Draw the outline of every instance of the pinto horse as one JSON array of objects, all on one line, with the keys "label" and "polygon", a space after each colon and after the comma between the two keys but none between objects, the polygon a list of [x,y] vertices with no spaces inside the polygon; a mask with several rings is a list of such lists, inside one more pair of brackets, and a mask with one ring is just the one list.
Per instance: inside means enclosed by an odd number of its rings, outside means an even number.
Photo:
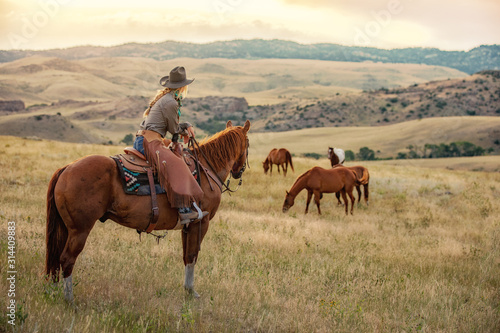
[{"label": "pinto horse", "polygon": [[341,168],[325,169],[316,166],[299,176],[289,191],[286,191],[286,196],[283,205],[282,210],[285,214],[294,204],[295,197],[304,189],[308,191],[305,212],[307,214],[309,205],[313,194],[318,209],[318,213],[321,214],[320,201],[322,197],[322,193],[328,193],[341,192],[345,205],[345,211],[348,216],[348,205],[347,194],[351,201],[351,215],[353,214],[353,210],[355,199],[352,193],[353,189],[357,182],[354,172],[346,168]]},{"label": "pinto horse", "polygon": [[329,147],[328,152],[328,159],[330,160],[332,168],[335,165],[339,164],[343,164],[345,160],[345,151],[339,148],[335,148]]},{"label": "pinto horse", "polygon": [[[50,181],[47,196],[46,258],[45,271],[47,275],[54,283],[58,282],[60,269],[63,273],[64,296],[67,301],[73,302],[73,292],[72,273],[75,262],[85,245],[88,236],[98,219],[104,222],[108,218],[121,225],[138,230],[145,230],[148,225],[152,214],[152,205],[150,196],[138,196],[125,194],[115,160],[107,156],[91,155],[78,160],[57,170]],[[194,267],[197,260],[201,243],[209,227],[209,222],[217,212],[221,199],[220,181],[224,181],[230,173],[234,178],[240,178],[247,162],[248,146],[247,134],[251,123],[247,120],[243,126],[233,126],[229,120],[226,129],[205,140],[197,147],[191,149],[199,158],[202,165],[212,169],[213,179],[209,180],[206,173],[200,173],[201,187],[204,193],[203,199],[198,203],[201,209],[210,213],[199,222],[186,225],[181,233],[185,268],[185,278],[184,287],[190,294],[199,297],[194,288]],[[178,210],[169,204],[166,194],[158,194],[159,219],[154,230],[171,230],[178,224]],[[216,186],[212,180],[218,178]]]},{"label": "pinto horse", "polygon": [[[345,167],[351,170],[355,173],[357,178],[358,184],[355,186],[358,194],[358,205],[361,201],[361,185],[363,185],[364,191],[364,198],[366,205],[369,205],[369,180],[370,176],[367,168],[362,166],[354,166],[350,167]],[[339,205],[341,205],[340,196],[340,192],[336,192],[336,196]],[[343,167],[345,166],[339,165],[335,165],[334,167]]]},{"label": "pinto horse", "polygon": [[285,177],[287,173],[288,165],[289,163],[293,172],[294,170],[291,154],[287,149],[283,148],[277,149],[275,148],[271,150],[263,164],[264,171],[266,175],[269,168],[272,176],[272,168],[273,164],[276,164],[278,169],[278,173],[280,173],[280,165],[283,170]]}]

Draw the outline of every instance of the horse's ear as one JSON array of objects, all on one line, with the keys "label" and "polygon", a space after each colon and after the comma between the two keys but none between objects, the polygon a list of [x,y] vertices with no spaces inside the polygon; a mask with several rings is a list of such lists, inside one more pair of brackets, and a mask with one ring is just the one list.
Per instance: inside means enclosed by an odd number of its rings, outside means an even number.
[{"label": "horse's ear", "polygon": [[286,189],[286,194],[289,195],[289,193]]},{"label": "horse's ear", "polygon": [[248,120],[247,119],[244,125],[243,129],[245,132],[249,132],[248,131],[250,128],[250,121]]},{"label": "horse's ear", "polygon": [[226,125],[226,129],[227,128],[233,127],[231,120],[228,120]]}]

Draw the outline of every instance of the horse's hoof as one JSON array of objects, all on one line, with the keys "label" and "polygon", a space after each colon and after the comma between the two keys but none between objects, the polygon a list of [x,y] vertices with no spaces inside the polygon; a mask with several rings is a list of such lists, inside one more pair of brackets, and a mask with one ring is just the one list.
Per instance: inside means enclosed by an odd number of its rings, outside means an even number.
[{"label": "horse's hoof", "polygon": [[200,296],[196,291],[192,289],[187,289],[187,288],[185,289],[188,295],[188,296],[192,297],[196,299],[200,298]]}]

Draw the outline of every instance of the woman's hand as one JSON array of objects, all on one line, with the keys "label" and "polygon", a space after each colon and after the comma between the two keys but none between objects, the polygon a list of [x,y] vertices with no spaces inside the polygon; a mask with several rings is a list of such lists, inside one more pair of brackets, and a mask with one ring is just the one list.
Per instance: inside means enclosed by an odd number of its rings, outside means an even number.
[{"label": "woman's hand", "polygon": [[189,142],[189,138],[194,138],[195,136],[194,130],[192,126],[190,126],[184,131],[188,134],[184,136],[183,135],[184,140],[184,144],[187,144]]}]

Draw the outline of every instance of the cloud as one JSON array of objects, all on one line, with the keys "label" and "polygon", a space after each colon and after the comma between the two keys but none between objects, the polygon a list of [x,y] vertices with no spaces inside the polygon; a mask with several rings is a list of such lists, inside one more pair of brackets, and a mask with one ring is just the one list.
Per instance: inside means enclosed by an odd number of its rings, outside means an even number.
[{"label": "cloud", "polygon": [[457,1],[453,0],[417,0],[353,0],[349,1],[335,0],[321,0],[317,1],[297,0],[279,0],[284,4],[301,7],[305,10],[319,10],[332,13],[340,13],[350,19],[347,25],[351,28],[352,41],[360,40],[360,33],[365,36],[364,41],[370,42],[365,46],[388,47],[420,46],[437,47],[448,49],[468,49],[483,43],[491,44],[499,42],[498,30],[500,32],[500,2],[495,0],[482,0],[478,1],[466,0]]},{"label": "cloud", "polygon": [[296,0],[186,0],[181,3],[168,1],[90,0],[4,0],[0,9],[0,25],[5,33],[0,36],[0,49],[65,47],[86,44],[113,45],[129,42],[157,42],[167,40],[195,42],[205,42],[243,38],[287,39],[303,43],[338,43],[348,45],[355,44],[361,33],[369,37],[369,45],[384,48],[415,46],[435,46],[448,49],[467,49],[483,43],[490,44],[498,42],[500,2],[495,0],[472,1],[468,0],[377,0],[318,0],[314,1]]}]

